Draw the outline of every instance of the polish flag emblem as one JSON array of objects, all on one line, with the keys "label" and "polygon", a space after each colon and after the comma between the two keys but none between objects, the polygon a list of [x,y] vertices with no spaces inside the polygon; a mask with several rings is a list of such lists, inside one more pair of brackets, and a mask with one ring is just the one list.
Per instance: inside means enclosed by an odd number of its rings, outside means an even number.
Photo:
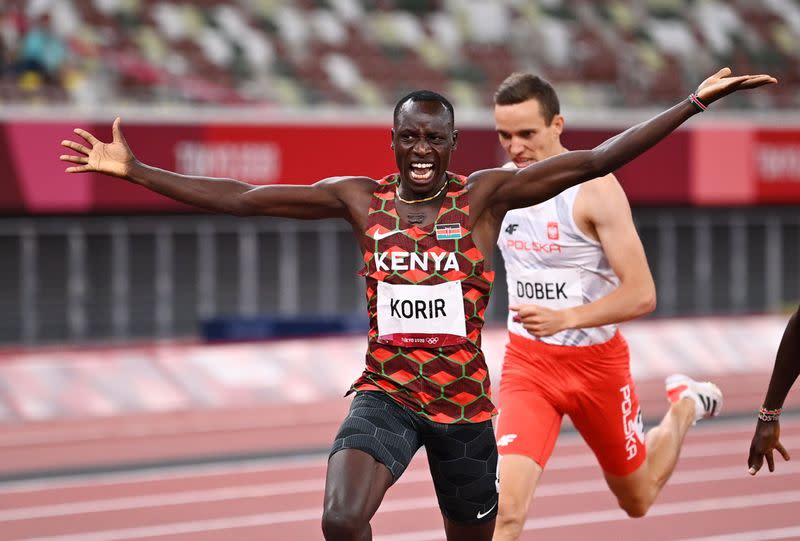
[{"label": "polish flag emblem", "polygon": [[559,227],[558,222],[548,222],[547,229],[547,233],[548,239],[553,240],[559,240]]}]

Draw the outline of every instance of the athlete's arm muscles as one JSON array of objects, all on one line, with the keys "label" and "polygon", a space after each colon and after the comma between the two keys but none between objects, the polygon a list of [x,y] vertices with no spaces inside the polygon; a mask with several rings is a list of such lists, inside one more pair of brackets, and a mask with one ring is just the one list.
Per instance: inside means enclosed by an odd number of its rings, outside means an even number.
[{"label": "athlete's arm muscles", "polygon": [[567,329],[595,327],[628,320],[652,311],[655,307],[655,288],[642,245],[634,226],[628,201],[620,185],[611,174],[584,184],[579,190],[573,211],[576,223],[586,234],[599,240],[612,268],[620,280],[620,285],[609,294],[591,303],[564,309],[553,309],[535,304],[516,305],[508,307],[516,313],[523,327],[534,336],[545,337]]},{"label": "athlete's arm muscles", "polygon": [[[571,186],[612,172],[644,152],[677,128],[699,111],[689,100],[685,99],[670,109],[611,138],[591,150],[572,151],[558,155],[515,171],[487,170],[474,173],[469,179],[475,186],[475,193],[487,198],[482,207],[474,209],[480,214],[485,207],[501,217],[508,209],[527,207],[550,198]],[[724,68],[704,81],[698,88],[697,94],[707,105],[737,90],[754,88],[778,81],[767,75],[730,76],[729,68]]]},{"label": "athlete's arm muscles", "polygon": [[591,150],[582,150],[566,152],[517,170],[488,170],[473,174],[481,180],[475,184],[489,193],[489,208],[503,215],[509,209],[527,207],[548,199],[576,184],[608,174],[647,150],[670,133],[697,112],[689,100],[685,100],[652,119],[628,129]]},{"label": "athlete's arm muscles", "polygon": [[374,181],[365,177],[332,177],[308,186],[292,185],[272,185],[255,187],[243,193],[240,197],[240,208],[245,210],[245,214],[263,215],[304,219],[341,218],[351,220],[353,215],[352,208],[356,206],[358,194],[362,195],[373,191],[360,189],[364,184],[374,185]]},{"label": "athlete's arm muscles", "polygon": [[347,184],[356,181],[350,177],[338,177],[325,179],[311,185],[271,185],[261,186],[226,178],[214,178],[183,175],[143,165],[134,168],[127,178],[137,184],[176,200],[212,211],[240,216],[261,215],[305,219],[348,218],[347,209],[343,196]]},{"label": "athlete's arm muscles", "polygon": [[[790,318],[780,342],[768,388],[762,407],[769,410],[781,409],[790,389],[800,375],[800,320],[800,307],[798,307]],[[789,460],[791,456],[780,441],[780,420],[764,421],[758,419],[750,447],[748,459],[748,470],[751,475],[755,475],[761,468],[765,459],[768,465],[769,471],[774,471],[774,462],[773,451],[777,450],[785,460]]]},{"label": "athlete's arm muscles", "polygon": [[656,290],[643,247],[633,222],[630,206],[622,188],[613,174],[588,182],[581,187],[577,196],[574,209],[576,216],[585,216],[587,222],[592,225],[610,265],[620,280],[618,288],[594,302],[566,309],[570,328],[587,328],[625,321],[647,314],[656,307]]},{"label": "athlete's arm muscles", "polygon": [[78,165],[67,168],[67,173],[97,172],[126,179],[150,190],[187,204],[217,212],[238,215],[265,215],[307,219],[339,217],[351,219],[350,200],[358,191],[357,185],[363,186],[368,179],[361,177],[338,177],[323,180],[312,185],[281,185],[259,186],[228,178],[215,178],[184,175],[143,164],[133,154],[122,132],[118,117],[112,126],[113,140],[109,143],[104,143],[85,130],[76,129],[75,133],[82,137],[89,146],[69,140],[62,141],[62,145],[79,153],[78,155],[62,155],[61,159]]},{"label": "athlete's arm muscles", "polygon": [[767,392],[762,406],[769,409],[782,408],[789,391],[800,375],[800,320],[800,307],[798,307],[789,319],[780,342]]}]

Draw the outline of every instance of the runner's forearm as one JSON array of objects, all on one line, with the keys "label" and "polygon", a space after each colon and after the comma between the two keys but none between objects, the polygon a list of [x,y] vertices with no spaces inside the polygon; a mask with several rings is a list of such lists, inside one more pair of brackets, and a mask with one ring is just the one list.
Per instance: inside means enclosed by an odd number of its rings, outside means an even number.
[{"label": "runner's forearm", "polygon": [[503,205],[509,208],[521,208],[533,205],[550,198],[570,187],[582,182],[609,174],[643,153],[664,138],[696,113],[697,109],[687,99],[660,114],[625,131],[609,139],[593,149],[567,152],[541,161],[514,172],[512,180],[507,180],[508,172],[494,173],[499,180],[496,185],[491,196],[496,204]]},{"label": "runner's forearm", "polygon": [[252,185],[232,179],[188,176],[153,167],[137,162],[131,169],[128,180],[175,200],[191,205],[216,212],[232,214],[244,214],[246,209],[242,206],[239,196],[254,188]]},{"label": "runner's forearm", "polygon": [[634,126],[600,144],[591,151],[592,155],[591,161],[593,170],[592,177],[599,177],[612,172],[621,167],[653,146],[698,112],[697,108],[685,99],[673,107],[650,119]]},{"label": "runner's forearm", "polygon": [[570,328],[589,328],[623,322],[648,314],[655,308],[656,303],[655,292],[639,288],[621,286],[609,294],[593,302],[567,309],[570,313],[568,318],[570,322]]},{"label": "runner's forearm", "polygon": [[792,315],[786,327],[779,346],[771,378],[763,405],[766,409],[776,409],[782,407],[788,393],[800,373],[800,332],[798,318],[799,307]]}]

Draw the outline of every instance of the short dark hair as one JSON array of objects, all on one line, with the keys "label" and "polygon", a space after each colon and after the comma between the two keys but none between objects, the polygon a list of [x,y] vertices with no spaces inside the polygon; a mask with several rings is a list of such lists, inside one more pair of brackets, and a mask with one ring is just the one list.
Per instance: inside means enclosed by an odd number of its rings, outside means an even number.
[{"label": "short dark hair", "polygon": [[515,72],[506,78],[499,86],[494,95],[494,104],[499,105],[515,105],[535,98],[540,105],[542,114],[547,125],[551,123],[555,115],[560,114],[560,105],[556,92],[550,83],[539,76],[529,73]]},{"label": "short dark hair", "polygon": [[449,100],[443,96],[435,92],[428,90],[416,90],[399,99],[395,107],[393,116],[393,120],[396,124],[399,113],[403,105],[407,102],[417,102],[421,101],[438,102],[442,104],[449,113],[451,122],[454,127],[454,109]]}]

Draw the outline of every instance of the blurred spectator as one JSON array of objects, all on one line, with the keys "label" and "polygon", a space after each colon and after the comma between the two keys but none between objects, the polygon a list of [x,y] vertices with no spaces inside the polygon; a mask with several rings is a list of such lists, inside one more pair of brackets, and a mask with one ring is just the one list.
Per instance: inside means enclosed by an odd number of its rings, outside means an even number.
[{"label": "blurred spectator", "polygon": [[700,76],[726,64],[740,72],[773,72],[785,83],[769,93],[753,94],[732,100],[736,107],[797,107],[800,103],[797,91],[800,32],[800,6],[793,0],[601,0],[540,0],[532,3],[521,0],[405,0],[396,2],[368,0],[240,0],[231,2],[160,0],[7,0],[0,22],[0,53],[5,73],[19,76],[16,96],[1,92],[5,100],[24,99],[44,86],[57,87],[75,104],[109,101],[172,103],[326,105],[387,106],[412,87],[426,87],[448,94],[458,107],[480,107],[492,94],[492,89],[512,70],[539,72],[561,88],[566,107],[656,107],[668,104],[678,90],[696,83]]},{"label": "blurred spectator", "polygon": [[66,58],[67,48],[65,43],[59,36],[55,35],[50,26],[50,15],[46,13],[34,20],[21,38],[19,50],[17,56],[17,70],[21,81],[37,76],[49,83],[54,83],[60,81],[60,72]]},{"label": "blurred spectator", "polygon": [[16,62],[16,54],[21,36],[26,32],[27,23],[24,15],[21,1],[10,1],[0,15],[0,85],[2,85],[2,91],[0,95],[4,98],[9,96],[14,84],[13,82],[16,76],[15,66]]}]

